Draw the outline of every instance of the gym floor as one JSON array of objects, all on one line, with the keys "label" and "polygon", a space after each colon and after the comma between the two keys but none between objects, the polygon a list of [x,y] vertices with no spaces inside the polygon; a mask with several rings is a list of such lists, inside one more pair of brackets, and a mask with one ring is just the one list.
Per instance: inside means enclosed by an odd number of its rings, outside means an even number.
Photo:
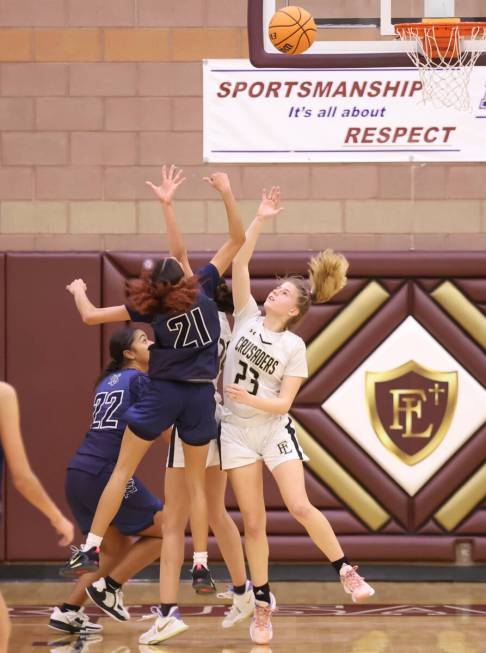
[{"label": "gym floor", "polygon": [[[104,628],[103,634],[82,639],[75,636],[66,636],[47,627],[50,607],[63,601],[66,593],[66,582],[2,582],[0,587],[11,610],[13,628],[11,651],[18,653],[29,651],[64,653],[137,653],[201,650],[205,653],[298,653],[420,653],[481,653],[486,639],[486,609],[484,587],[481,583],[403,582],[373,582],[377,594],[365,605],[355,606],[347,600],[338,583],[320,582],[276,582],[271,584],[280,608],[273,618],[274,638],[270,647],[255,646],[249,639],[247,623],[228,630],[222,630],[220,623],[227,601],[211,597],[196,597],[188,581],[182,584],[180,602],[189,630],[164,644],[150,647],[138,645],[138,636],[150,627],[151,622],[140,618],[150,612],[150,605],[157,602],[158,586],[151,582],[132,582],[126,588],[125,599],[133,618],[128,624],[120,624],[103,615],[97,608],[88,604],[86,608],[89,616],[98,617]],[[219,592],[226,588],[219,584]]]}]

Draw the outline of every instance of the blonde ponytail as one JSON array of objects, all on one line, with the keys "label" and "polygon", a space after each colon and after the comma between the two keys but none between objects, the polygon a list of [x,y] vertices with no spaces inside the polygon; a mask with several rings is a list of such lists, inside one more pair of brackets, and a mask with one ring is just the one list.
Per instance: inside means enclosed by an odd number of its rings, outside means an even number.
[{"label": "blonde ponytail", "polygon": [[292,329],[306,314],[312,304],[320,304],[328,301],[346,285],[347,279],[346,275],[349,265],[347,260],[341,253],[336,253],[331,249],[327,249],[310,259],[308,266],[308,280],[298,276],[287,276],[284,280],[292,283],[297,288],[297,303],[298,315],[290,318],[286,324],[286,329]]},{"label": "blonde ponytail", "polygon": [[309,278],[311,289],[312,303],[323,303],[328,301],[346,285],[347,279],[346,275],[350,263],[346,259],[341,253],[335,253],[331,248],[326,250],[315,256],[309,261]]}]

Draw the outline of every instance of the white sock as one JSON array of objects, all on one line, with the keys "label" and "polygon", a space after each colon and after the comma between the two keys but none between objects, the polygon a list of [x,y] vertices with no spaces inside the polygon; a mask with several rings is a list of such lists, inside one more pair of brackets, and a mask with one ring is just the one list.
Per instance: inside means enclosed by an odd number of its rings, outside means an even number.
[{"label": "white sock", "polygon": [[93,547],[99,548],[101,544],[103,538],[94,534],[91,532],[89,532],[85,543],[81,547],[82,552],[83,551],[87,551]]},{"label": "white sock", "polygon": [[207,551],[203,551],[205,552],[194,552],[193,557],[193,568],[197,565],[202,565],[207,568],[208,568],[208,555]]}]

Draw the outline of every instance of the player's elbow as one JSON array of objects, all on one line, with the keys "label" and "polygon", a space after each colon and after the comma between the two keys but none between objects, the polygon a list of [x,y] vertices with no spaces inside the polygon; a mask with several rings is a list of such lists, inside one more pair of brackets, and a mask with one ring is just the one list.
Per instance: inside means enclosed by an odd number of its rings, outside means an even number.
[{"label": "player's elbow", "polygon": [[284,415],[288,413],[292,405],[293,401],[293,397],[280,396],[278,402],[279,411],[278,415]]},{"label": "player's elbow", "polygon": [[83,314],[82,319],[84,324],[90,326],[98,324],[98,321],[95,313],[88,313],[84,315]]},{"label": "player's elbow", "polygon": [[291,407],[292,403],[292,402],[285,400],[281,400],[283,401],[280,401],[277,408],[278,410],[277,414],[280,415],[284,415],[288,413]]}]

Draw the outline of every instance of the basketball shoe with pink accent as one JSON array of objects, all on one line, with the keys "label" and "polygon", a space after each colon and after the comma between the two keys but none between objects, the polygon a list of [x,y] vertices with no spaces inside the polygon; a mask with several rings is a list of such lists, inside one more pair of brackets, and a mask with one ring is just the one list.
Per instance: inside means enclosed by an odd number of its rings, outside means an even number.
[{"label": "basketball shoe with pink accent", "polygon": [[340,579],[345,592],[351,595],[352,601],[355,603],[359,603],[374,595],[375,591],[370,585],[365,582],[364,578],[360,576],[357,572],[358,567],[345,564],[340,568]]},{"label": "basketball shoe with pink accent", "polygon": [[250,627],[250,637],[253,642],[261,645],[268,644],[271,640],[273,636],[273,630],[271,622],[271,615],[276,609],[276,601],[274,595],[270,592],[271,603],[269,604],[265,602],[256,600],[255,603],[254,615]]}]

